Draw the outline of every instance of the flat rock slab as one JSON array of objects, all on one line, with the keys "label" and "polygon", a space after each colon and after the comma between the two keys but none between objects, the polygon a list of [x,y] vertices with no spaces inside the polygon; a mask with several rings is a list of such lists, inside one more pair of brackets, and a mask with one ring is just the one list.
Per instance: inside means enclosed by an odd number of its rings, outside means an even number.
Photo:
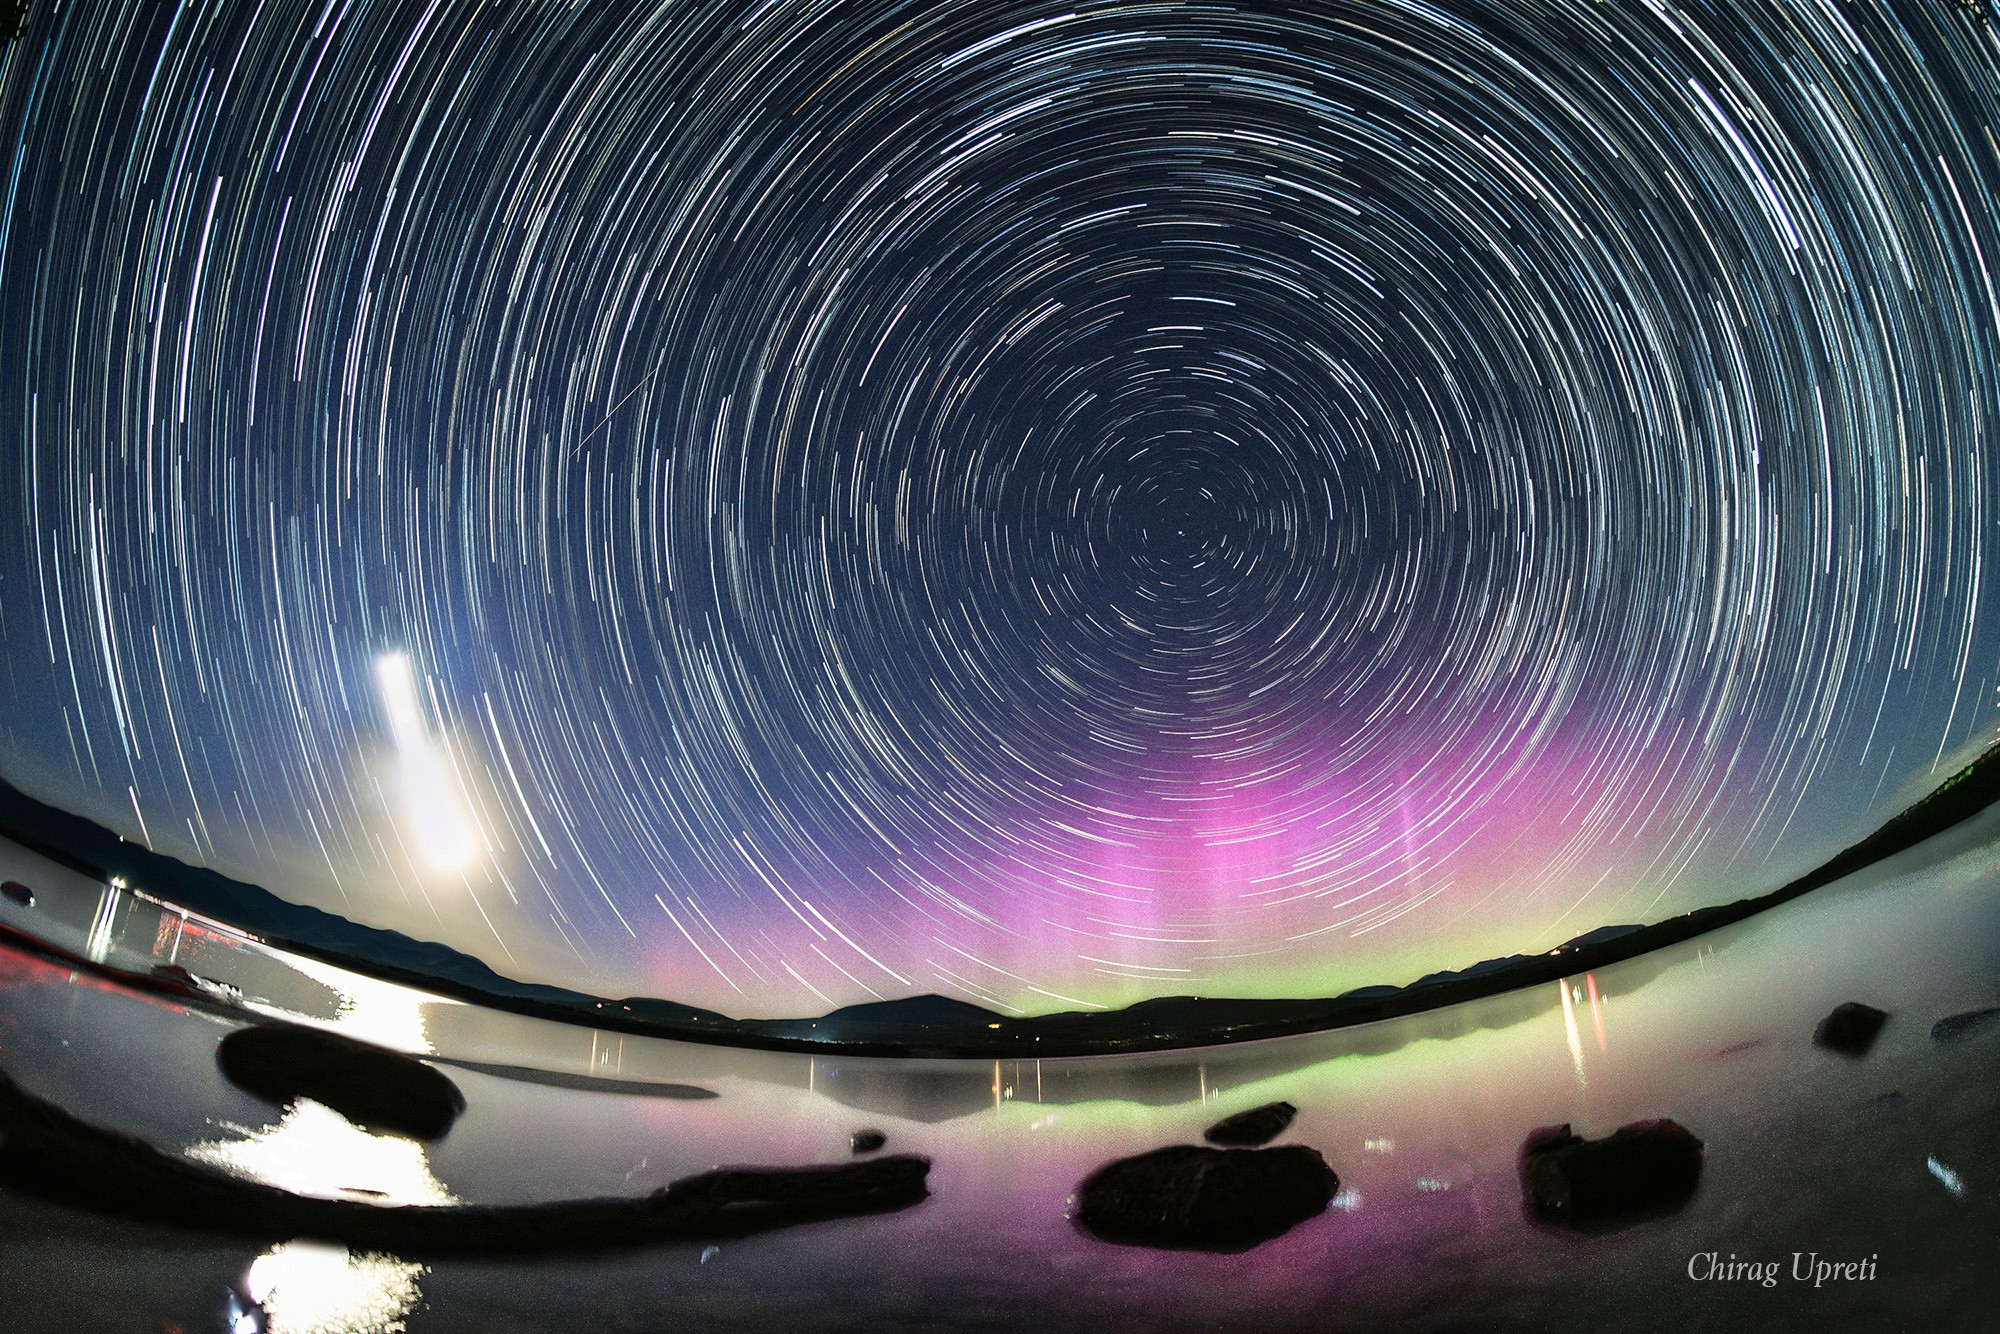
[{"label": "flat rock slab", "polygon": [[1209,1127],[1203,1136],[1209,1143],[1229,1147],[1256,1147],[1269,1143],[1289,1126],[1297,1114],[1297,1108],[1288,1102],[1278,1101],[1229,1116]]},{"label": "flat rock slab", "polygon": [[414,1057],[335,1034],[288,1024],[267,1024],[241,1029],[226,1036],[217,1047],[217,1062],[232,1084],[279,1107],[304,1097],[324,1104],[363,1128],[425,1140],[442,1137],[465,1107],[464,1097],[450,1078]]},{"label": "flat rock slab", "polygon": [[1872,1046],[1889,1016],[1886,1012],[1864,1004],[1850,1001],[1839,1005],[1822,1020],[1815,1030],[1814,1044],[1822,1048],[1857,1057],[1865,1054]]},{"label": "flat rock slab", "polygon": [[1931,1027],[1931,1037],[1938,1042],[1951,1042],[1960,1039],[2000,1018],[2000,1008],[1988,1008],[1955,1014],[1939,1020]]},{"label": "flat rock slab", "polygon": [[1569,1125],[1538,1128],[1529,1134],[1519,1154],[1518,1169],[1524,1196],[1531,1207],[1543,1217],[1571,1224],[1623,1219],[1677,1208],[1692,1195],[1698,1183],[1704,1156],[1704,1142],[1672,1119],[1634,1122],[1599,1140],[1587,1140],[1573,1133]]},{"label": "flat rock slab", "polygon": [[1106,1164],[1083,1182],[1074,1200],[1074,1219],[1103,1240],[1188,1249],[1241,1250],[1283,1234],[1296,1224],[1323,1213],[1338,1190],[1338,1178],[1317,1150],[1302,1145],[1265,1149],[1223,1149],[1180,1144]]}]

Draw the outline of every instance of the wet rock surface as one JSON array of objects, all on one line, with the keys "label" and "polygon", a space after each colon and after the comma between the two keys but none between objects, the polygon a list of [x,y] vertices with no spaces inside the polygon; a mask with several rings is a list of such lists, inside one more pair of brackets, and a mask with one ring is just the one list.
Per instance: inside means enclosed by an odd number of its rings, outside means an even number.
[{"label": "wet rock surface", "polygon": [[1679,1207],[1692,1195],[1698,1183],[1704,1155],[1704,1142],[1671,1118],[1631,1123],[1600,1140],[1587,1140],[1573,1133],[1569,1125],[1542,1127],[1531,1132],[1522,1147],[1517,1165],[1525,1200],[1541,1217],[1572,1224],[1629,1220]]},{"label": "wet rock surface", "polygon": [[615,1247],[738,1236],[812,1221],[899,1210],[926,1198],[929,1159],[901,1154],[835,1166],[721,1168],[679,1180],[646,1196],[514,1206],[396,1206],[297,1195],[167,1153],[130,1136],[95,1126],[23,1090],[0,1072],[0,1184],[100,1213],[263,1240],[305,1237],[405,1256],[593,1252]]},{"label": "wet rock surface", "polygon": [[217,1049],[217,1062],[232,1084],[279,1107],[303,1097],[322,1103],[363,1128],[429,1141],[445,1134],[465,1106],[463,1095],[448,1077],[413,1057],[335,1034],[286,1024],[268,1024],[237,1030],[223,1039]]},{"label": "wet rock surface", "polygon": [[2000,1008],[1987,1008],[1955,1014],[1939,1020],[1931,1027],[1931,1037],[1938,1042],[1954,1042],[1984,1028],[2000,1017]]},{"label": "wet rock surface", "polygon": [[31,888],[22,882],[11,880],[0,882],[0,895],[24,907],[32,908],[35,904],[35,896]]},{"label": "wet rock surface", "polygon": [[1853,1056],[1863,1056],[1871,1048],[1889,1016],[1886,1012],[1864,1004],[1850,1001],[1838,1006],[1824,1018],[1816,1028],[1813,1039],[1815,1046]]},{"label": "wet rock surface", "polygon": [[1255,1147],[1269,1143],[1289,1126],[1297,1114],[1297,1108],[1288,1102],[1278,1101],[1229,1116],[1217,1122],[1206,1130],[1204,1137],[1209,1143],[1229,1147]]},{"label": "wet rock surface", "polygon": [[1228,1149],[1180,1144],[1112,1162],[1085,1179],[1075,1197],[1073,1216],[1079,1224],[1105,1240],[1190,1249],[1241,1250],[1283,1234],[1296,1224],[1323,1213],[1338,1189],[1338,1178],[1317,1150],[1302,1145],[1265,1149]]},{"label": "wet rock surface", "polygon": [[886,1144],[886,1136],[878,1130],[870,1129],[856,1130],[850,1137],[850,1147],[853,1154],[862,1155],[873,1153],[881,1149]]},{"label": "wet rock surface", "polygon": [[195,974],[183,967],[173,964],[154,965],[152,976],[162,982],[183,988],[191,995],[230,1005],[240,1004],[243,998],[242,990],[232,984],[221,982]]}]

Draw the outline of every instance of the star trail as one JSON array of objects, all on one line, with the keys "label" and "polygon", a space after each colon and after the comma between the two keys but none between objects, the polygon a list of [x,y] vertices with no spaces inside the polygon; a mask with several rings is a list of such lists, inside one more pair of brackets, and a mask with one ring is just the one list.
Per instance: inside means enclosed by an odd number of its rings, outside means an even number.
[{"label": "star trail", "polygon": [[2000,615],[1989,568],[2000,518],[2000,26],[1979,3],[1010,3],[236,3],[128,6],[34,2],[0,61],[0,599],[7,776],[156,848],[358,920],[449,943],[518,976],[773,1016],[929,991],[1035,1012],[1169,995],[1323,995],[1759,892],[1862,834],[1996,734]]}]

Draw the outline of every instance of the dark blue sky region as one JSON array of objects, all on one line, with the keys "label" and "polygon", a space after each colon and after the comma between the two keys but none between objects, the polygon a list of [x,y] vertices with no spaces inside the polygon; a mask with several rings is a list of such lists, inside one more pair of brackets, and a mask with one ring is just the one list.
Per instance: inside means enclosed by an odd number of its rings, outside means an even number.
[{"label": "dark blue sky region", "polygon": [[1174,994],[1324,994],[1744,896],[1843,845],[1995,736],[2000,604],[1987,586],[2000,511],[2000,40],[1991,4],[1345,3],[187,4],[37,4],[0,57],[0,770],[157,848],[363,921],[458,945],[512,974],[768,1016],[929,990],[1034,1011]]}]

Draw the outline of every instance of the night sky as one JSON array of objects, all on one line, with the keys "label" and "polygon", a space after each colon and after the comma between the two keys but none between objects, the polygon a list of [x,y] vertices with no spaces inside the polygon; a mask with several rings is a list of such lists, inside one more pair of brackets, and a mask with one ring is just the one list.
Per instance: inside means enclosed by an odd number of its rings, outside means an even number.
[{"label": "night sky", "polygon": [[1175,994],[1323,995],[1760,892],[1847,843],[1993,738],[2000,715],[2000,223],[2000,35],[1990,3],[1648,3],[662,3],[35,4],[0,68],[0,772],[157,848],[362,921],[453,944],[514,975],[768,1016],[929,991],[1038,1012]]}]

